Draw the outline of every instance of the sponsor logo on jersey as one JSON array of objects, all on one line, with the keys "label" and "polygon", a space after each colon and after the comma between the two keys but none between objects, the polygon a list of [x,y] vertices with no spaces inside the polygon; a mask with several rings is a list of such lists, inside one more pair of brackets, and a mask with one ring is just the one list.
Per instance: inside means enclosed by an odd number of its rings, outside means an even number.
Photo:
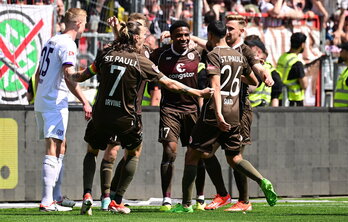
[{"label": "sponsor logo on jersey", "polygon": [[194,60],[195,57],[193,53],[188,53],[187,57],[191,60]]},{"label": "sponsor logo on jersey", "polygon": [[166,57],[166,60],[171,60],[173,58],[171,57]]},{"label": "sponsor logo on jersey", "polygon": [[168,75],[169,78],[174,79],[178,79],[182,80],[181,79],[193,77],[195,73],[193,72],[190,73],[186,72],[187,73],[176,74],[172,74]]},{"label": "sponsor logo on jersey", "polygon": [[178,63],[176,66],[177,71],[183,73],[181,72],[185,72],[187,70],[184,68],[182,68],[186,65],[183,63]]},{"label": "sponsor logo on jersey", "polygon": [[68,54],[68,56],[73,56],[75,53],[73,51],[69,51]]}]

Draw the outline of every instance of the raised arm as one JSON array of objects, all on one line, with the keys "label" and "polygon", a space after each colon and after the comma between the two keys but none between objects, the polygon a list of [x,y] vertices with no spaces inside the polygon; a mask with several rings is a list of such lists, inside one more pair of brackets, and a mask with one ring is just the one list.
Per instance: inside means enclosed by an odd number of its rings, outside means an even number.
[{"label": "raised arm", "polygon": [[194,42],[199,46],[203,48],[206,48],[207,40],[202,39],[196,36],[191,35],[190,38],[193,42]]}]

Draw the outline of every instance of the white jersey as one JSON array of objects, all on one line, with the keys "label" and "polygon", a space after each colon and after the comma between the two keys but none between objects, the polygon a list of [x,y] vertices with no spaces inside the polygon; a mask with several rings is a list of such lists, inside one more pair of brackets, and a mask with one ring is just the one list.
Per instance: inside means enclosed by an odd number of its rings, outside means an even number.
[{"label": "white jersey", "polygon": [[34,105],[35,107],[35,111],[44,112],[56,110],[60,110],[68,107],[68,94],[69,90],[66,84],[64,77],[63,69],[63,65],[76,65],[76,59],[77,47],[71,36],[66,34],[62,34],[53,36],[45,45],[41,52],[40,64],[39,65],[40,69],[40,73],[38,81],[38,87],[37,91]]}]

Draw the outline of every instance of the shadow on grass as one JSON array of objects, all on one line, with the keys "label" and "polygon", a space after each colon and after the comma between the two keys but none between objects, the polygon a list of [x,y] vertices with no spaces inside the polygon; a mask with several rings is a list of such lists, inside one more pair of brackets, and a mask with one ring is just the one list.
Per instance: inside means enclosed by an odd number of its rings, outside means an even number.
[{"label": "shadow on grass", "polygon": [[153,213],[167,213],[165,212],[160,212],[159,209],[155,208],[131,208],[131,212],[138,212]]},{"label": "shadow on grass", "polygon": [[292,214],[282,214],[279,216],[348,216],[348,213],[336,214],[338,213],[334,214],[319,214],[321,213],[315,214],[309,214],[311,213],[307,214],[296,213]]}]

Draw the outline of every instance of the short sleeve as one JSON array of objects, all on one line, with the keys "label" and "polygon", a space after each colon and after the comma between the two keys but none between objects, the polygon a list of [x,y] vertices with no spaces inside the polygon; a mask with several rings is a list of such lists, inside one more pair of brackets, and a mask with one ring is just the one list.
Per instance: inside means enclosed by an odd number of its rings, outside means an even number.
[{"label": "short sleeve", "polygon": [[206,58],[206,64],[207,76],[212,75],[220,75],[221,65],[220,63],[218,54],[217,54],[213,52],[209,52]]},{"label": "short sleeve", "polygon": [[157,81],[165,75],[161,72],[160,72],[158,68],[155,64],[145,57],[141,55],[139,56],[138,57],[139,65],[143,79],[151,81]]},{"label": "short sleeve", "polygon": [[59,55],[62,62],[62,65],[70,65],[74,66],[76,65],[76,61],[77,47],[74,41],[68,41],[60,47],[60,51]]},{"label": "short sleeve", "polygon": [[243,47],[242,51],[244,56],[246,57],[247,61],[250,66],[251,67],[258,63],[260,63],[259,59],[256,59],[256,57],[254,53],[249,46],[248,46],[244,44]]},{"label": "short sleeve", "polygon": [[294,64],[293,65],[290,71],[289,70],[288,80],[299,79],[305,77],[304,66],[302,62],[300,61],[299,61]]}]

